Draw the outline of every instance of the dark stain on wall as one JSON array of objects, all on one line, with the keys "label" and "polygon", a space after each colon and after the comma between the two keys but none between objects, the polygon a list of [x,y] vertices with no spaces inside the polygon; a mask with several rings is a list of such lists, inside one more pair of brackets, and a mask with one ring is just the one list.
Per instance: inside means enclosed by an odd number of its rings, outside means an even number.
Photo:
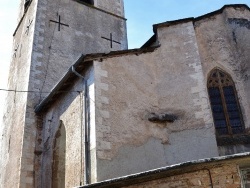
[{"label": "dark stain on wall", "polygon": [[250,21],[246,19],[238,18],[228,18],[228,23],[231,24],[235,24],[240,26],[238,27],[247,27],[245,28],[250,29]]}]

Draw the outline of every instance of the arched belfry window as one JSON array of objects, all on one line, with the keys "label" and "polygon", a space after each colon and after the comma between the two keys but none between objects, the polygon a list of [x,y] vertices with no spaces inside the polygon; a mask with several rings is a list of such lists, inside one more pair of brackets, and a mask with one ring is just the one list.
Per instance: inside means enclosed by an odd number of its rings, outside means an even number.
[{"label": "arched belfry window", "polygon": [[94,5],[94,0],[79,0],[82,2],[92,5]]},{"label": "arched belfry window", "polygon": [[244,126],[242,116],[238,99],[234,83],[230,75],[219,69],[215,69],[211,71],[208,80],[208,90],[213,116],[216,132],[218,136],[240,134],[244,132]]}]

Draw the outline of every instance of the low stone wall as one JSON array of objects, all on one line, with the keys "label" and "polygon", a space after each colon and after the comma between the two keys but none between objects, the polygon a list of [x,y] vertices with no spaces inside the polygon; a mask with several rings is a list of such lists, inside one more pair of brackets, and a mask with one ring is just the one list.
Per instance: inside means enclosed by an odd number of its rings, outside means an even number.
[{"label": "low stone wall", "polygon": [[183,187],[202,188],[206,187],[227,188],[240,188],[241,186],[241,182],[237,167],[235,164],[224,164],[226,165],[221,165],[213,167],[192,172],[188,173],[181,174],[168,177],[143,183],[138,184],[129,186],[125,186],[123,187],[132,188],[176,188]]},{"label": "low stone wall", "polygon": [[229,156],[219,157],[194,161],[187,162],[165,167],[130,175],[104,181],[88,185],[83,186],[80,188],[185,188],[240,188],[245,185],[249,182],[248,178],[249,170],[249,159],[250,153],[242,153]]}]

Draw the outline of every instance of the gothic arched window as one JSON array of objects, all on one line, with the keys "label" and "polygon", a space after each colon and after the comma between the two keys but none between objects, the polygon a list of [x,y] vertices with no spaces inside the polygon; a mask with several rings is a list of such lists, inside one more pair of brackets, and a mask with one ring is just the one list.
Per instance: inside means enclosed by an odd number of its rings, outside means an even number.
[{"label": "gothic arched window", "polygon": [[225,135],[229,135],[240,134],[244,132],[244,126],[241,112],[237,95],[234,83],[231,76],[219,69],[212,70],[208,79],[208,83],[207,84],[210,101],[216,132],[218,136]]}]

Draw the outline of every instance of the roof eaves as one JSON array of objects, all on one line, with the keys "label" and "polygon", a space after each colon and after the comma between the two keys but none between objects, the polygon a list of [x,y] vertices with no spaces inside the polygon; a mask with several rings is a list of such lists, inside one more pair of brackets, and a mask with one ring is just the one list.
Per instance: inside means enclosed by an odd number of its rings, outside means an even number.
[{"label": "roof eaves", "polygon": [[61,87],[68,78],[73,74],[72,71],[72,66],[77,67],[80,63],[84,61],[85,55],[82,54],[77,60],[68,70],[62,78],[55,86],[47,96],[35,107],[35,113],[37,113],[37,114],[43,111],[44,107],[51,101],[53,96],[56,94],[60,93],[60,89]]},{"label": "roof eaves", "polygon": [[165,22],[156,24],[153,25],[153,30],[155,34],[157,30],[157,29],[161,27],[167,27],[179,24],[188,22],[192,22],[194,19],[194,17],[191,17],[187,18],[181,19],[170,21]]},{"label": "roof eaves", "polygon": [[153,47],[141,48],[125,50],[113,51],[112,51],[108,53],[101,53],[91,54],[87,54],[85,58],[85,61],[90,61],[103,59],[117,57],[124,55],[126,55],[137,54],[135,55],[146,53],[152,52],[158,48],[160,46],[155,46]]},{"label": "roof eaves", "polygon": [[149,47],[154,43],[155,43],[157,39],[156,34],[154,34],[151,38],[142,45],[141,48],[145,48]]},{"label": "roof eaves", "polygon": [[218,14],[220,14],[227,8],[245,8],[250,11],[250,8],[245,4],[228,4],[230,5],[225,5],[221,8],[217,10],[203,15],[196,17],[194,21],[197,21],[208,18],[212,16],[214,16]]},{"label": "roof eaves", "polygon": [[250,11],[250,8],[245,4],[232,4],[228,5],[225,5],[221,8],[215,11],[211,12],[207,14],[201,15],[203,16],[195,17],[195,18],[193,17],[181,19],[170,21],[165,22],[156,24],[153,25],[153,30],[155,34],[157,30],[157,29],[161,27],[167,27],[178,24],[185,23],[191,21],[195,22],[200,20],[205,19],[218,14],[222,13],[224,10],[224,9],[232,7],[233,8],[245,8]]},{"label": "roof eaves", "polygon": [[[143,172],[130,175],[112,179],[79,187],[77,188],[116,188],[131,185],[154,180],[175,175],[176,174],[186,173],[199,170],[201,169],[205,169],[207,166],[212,165],[216,163],[236,160],[247,159],[247,161],[250,156],[250,152],[245,152],[247,153],[243,153],[226,156],[217,157],[192,161],[190,161],[183,163],[173,165],[156,169]],[[195,170],[195,167],[199,167],[197,168]]]},{"label": "roof eaves", "polygon": [[35,108],[35,113],[39,114],[40,113],[45,110],[47,106],[52,104],[57,98],[54,96],[59,95],[63,92],[59,90],[63,87],[70,77],[74,77],[75,79],[76,75],[72,72],[72,66],[76,69],[84,62],[88,62],[92,61],[97,60],[99,61],[103,59],[115,57],[128,54],[135,54],[137,55],[143,53],[153,52],[158,46],[154,46],[156,47],[150,47],[142,49],[120,50],[122,51],[112,51],[109,53],[99,53],[93,54],[81,55],[75,63],[70,67],[66,73],[61,79],[50,92]]}]

